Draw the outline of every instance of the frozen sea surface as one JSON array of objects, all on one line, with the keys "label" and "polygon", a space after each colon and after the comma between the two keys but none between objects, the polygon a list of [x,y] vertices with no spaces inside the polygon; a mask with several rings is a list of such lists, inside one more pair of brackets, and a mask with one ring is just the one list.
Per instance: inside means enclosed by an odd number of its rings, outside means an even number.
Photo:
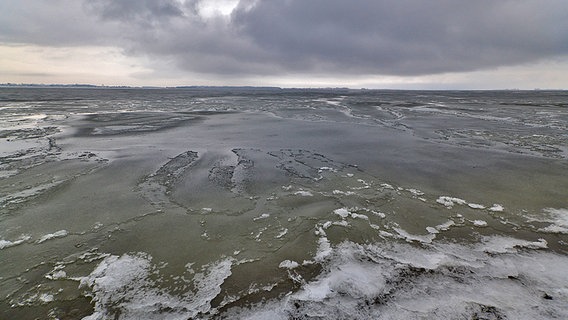
[{"label": "frozen sea surface", "polygon": [[154,89],[0,88],[0,318],[7,319],[465,319],[568,319],[568,127],[568,93],[560,91],[482,91],[476,92],[311,90],[232,88]]}]

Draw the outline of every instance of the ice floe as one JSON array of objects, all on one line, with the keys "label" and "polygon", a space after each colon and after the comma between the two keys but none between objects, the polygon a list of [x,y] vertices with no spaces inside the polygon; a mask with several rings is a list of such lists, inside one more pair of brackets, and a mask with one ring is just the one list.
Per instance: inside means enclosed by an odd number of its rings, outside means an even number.
[{"label": "ice floe", "polygon": [[17,239],[12,241],[8,240],[0,239],[0,250],[3,249],[19,245],[31,239],[31,236],[27,235],[22,235]]},{"label": "ice floe", "polygon": [[41,237],[37,242],[39,244],[49,240],[65,237],[70,233],[66,230],[59,230],[59,231],[49,234],[47,234]]}]

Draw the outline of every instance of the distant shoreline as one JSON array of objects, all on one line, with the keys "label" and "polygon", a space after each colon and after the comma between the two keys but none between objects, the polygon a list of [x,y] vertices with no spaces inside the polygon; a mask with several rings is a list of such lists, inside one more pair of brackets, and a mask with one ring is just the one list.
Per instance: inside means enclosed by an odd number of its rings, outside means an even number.
[{"label": "distant shoreline", "polygon": [[85,84],[46,84],[24,83],[17,84],[15,83],[0,83],[0,88],[66,88],[89,89],[175,89],[198,90],[232,91],[232,90],[245,91],[311,91],[342,92],[377,91],[457,91],[471,92],[480,91],[500,91],[523,92],[531,92],[535,91],[546,92],[555,92],[568,91],[568,89],[543,89],[539,88],[529,89],[507,88],[503,89],[405,89],[379,88],[375,89],[361,88],[333,87],[289,87],[284,88],[275,86],[202,86],[198,85],[186,86],[115,86]]}]

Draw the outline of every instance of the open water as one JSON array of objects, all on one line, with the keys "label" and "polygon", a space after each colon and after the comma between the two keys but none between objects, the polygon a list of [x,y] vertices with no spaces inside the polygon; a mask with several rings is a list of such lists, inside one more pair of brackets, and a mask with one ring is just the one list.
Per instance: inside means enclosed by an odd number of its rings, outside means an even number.
[{"label": "open water", "polygon": [[102,88],[0,88],[0,319],[568,319],[568,92],[558,91],[408,91],[302,90],[263,88],[109,89]]}]

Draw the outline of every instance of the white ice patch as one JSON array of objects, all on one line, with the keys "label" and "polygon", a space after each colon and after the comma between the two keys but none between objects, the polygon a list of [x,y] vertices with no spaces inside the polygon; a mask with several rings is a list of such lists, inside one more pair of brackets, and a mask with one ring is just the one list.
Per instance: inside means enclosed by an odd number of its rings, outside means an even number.
[{"label": "white ice patch", "polygon": [[538,231],[546,233],[553,233],[564,234],[568,234],[568,228],[556,225],[553,224],[543,228],[538,229]]},{"label": "white ice patch", "polygon": [[40,238],[37,242],[39,244],[52,239],[65,237],[69,234],[67,230],[61,230],[54,233],[45,235]]},{"label": "white ice patch", "polygon": [[540,228],[538,231],[548,233],[557,233],[568,234],[568,209],[544,208],[545,217],[541,217],[530,219],[535,221],[551,223],[548,227]]},{"label": "white ice patch", "polygon": [[[343,222],[347,223],[344,220],[349,216],[354,219],[361,219],[369,221],[369,217],[367,215],[361,214],[356,213],[349,210],[359,210],[359,208],[353,208],[349,209],[345,208],[334,209],[333,213],[341,217],[342,219],[342,224]],[[361,209],[363,210],[372,212],[380,216],[383,214],[375,212],[373,211]]]},{"label": "white ice patch", "polygon": [[354,219],[360,219],[369,221],[369,217],[366,215],[354,213],[351,213],[351,217]]},{"label": "white ice patch", "polygon": [[63,270],[64,266],[65,265],[56,265],[52,271],[44,277],[50,280],[56,280],[63,279],[67,278],[67,273]]},{"label": "white ice patch", "polygon": [[411,188],[412,189],[405,189],[408,191],[414,196],[416,196],[416,197],[424,195],[425,194],[421,191],[420,190]]},{"label": "white ice patch", "polygon": [[[436,243],[425,246],[390,242],[364,245],[345,242],[329,250],[325,260],[321,260],[323,271],[316,278],[302,285],[300,290],[278,300],[273,300],[246,308],[229,309],[224,319],[270,319],[274,320],[315,318],[322,319],[549,319],[567,319],[568,279],[566,268],[568,257],[538,249],[545,246],[543,240],[533,242],[510,238],[487,238],[480,244]],[[512,254],[511,250],[521,246],[525,250]],[[506,249],[489,251],[486,249],[492,246]]]},{"label": "white ice patch", "polygon": [[279,239],[286,235],[288,233],[288,229],[286,228],[284,228],[279,234],[275,236],[275,238]]},{"label": "white ice patch", "polygon": [[94,303],[94,313],[83,319],[92,320],[112,319],[119,312],[121,319],[183,319],[192,318],[201,313],[206,314],[212,311],[210,302],[221,292],[220,285],[232,274],[231,269],[234,260],[229,257],[203,267],[203,272],[195,274],[193,278],[194,289],[178,295],[172,295],[163,289],[159,288],[160,281],[151,276],[157,274],[157,267],[152,264],[152,259],[149,255],[142,253],[136,254],[126,254],[120,257],[116,256],[110,256],[101,261],[94,271],[89,275],[80,279],[80,287],[90,289],[86,294],[91,296]]},{"label": "white ice patch", "polygon": [[27,188],[24,190],[11,194],[5,196],[0,198],[0,204],[10,204],[21,203],[26,201],[31,198],[35,197],[63,183],[65,181],[52,181],[54,182],[47,183],[40,185],[32,187]]},{"label": "white ice patch", "polygon": [[468,203],[468,206],[473,209],[485,209],[486,207],[484,205],[472,203]]},{"label": "white ice patch", "polygon": [[429,233],[434,234],[440,233],[439,232],[439,230],[433,227],[426,227],[426,229]]},{"label": "white ice patch", "polygon": [[482,220],[473,220],[472,222],[474,226],[481,227],[486,227],[488,225],[486,221]]},{"label": "white ice patch", "polygon": [[266,213],[261,214],[260,216],[253,218],[253,221],[255,221],[268,218],[269,216],[270,218],[270,214]]},{"label": "white ice patch", "polygon": [[299,265],[297,262],[289,260],[284,260],[279,264],[279,268],[292,269],[299,267]]},{"label": "white ice patch", "polygon": [[457,204],[460,205],[464,205],[468,203],[465,200],[458,198],[446,196],[440,196],[436,201],[436,202],[445,206],[448,208],[452,208],[453,206]]},{"label": "white ice patch", "polygon": [[321,227],[323,226],[317,225],[316,224],[315,229],[316,229],[314,233],[315,233],[315,235],[323,237],[327,236],[326,232],[323,230],[325,229]]},{"label": "white ice patch", "polygon": [[528,249],[545,249],[549,246],[546,240],[542,239],[533,242],[529,241],[512,238],[494,236],[492,237],[486,237],[482,239],[482,245],[478,248],[485,252],[492,253],[517,253],[519,249],[523,248]]},{"label": "white ice patch", "polygon": [[312,197],[313,195],[312,193],[308,191],[301,190],[296,192],[295,191],[294,195],[306,197]]},{"label": "white ice patch", "polygon": [[382,183],[380,186],[385,189],[395,190],[395,188],[391,185],[386,183]]},{"label": "white ice patch", "polygon": [[411,234],[404,230],[400,228],[393,228],[400,236],[408,242],[412,242],[415,241],[423,243],[430,243],[434,240],[436,236],[434,233],[430,233],[426,235],[417,235]]},{"label": "white ice patch", "polygon": [[371,213],[372,213],[377,216],[384,219],[385,217],[386,219],[386,214],[384,213],[372,210],[371,209]]},{"label": "white ice patch", "polygon": [[345,208],[339,208],[341,209],[336,209],[332,212],[337,215],[338,215],[343,219],[347,218],[350,214],[350,212]]},{"label": "white ice patch", "polygon": [[[435,201],[440,204],[441,204],[450,209],[451,208],[456,205],[467,205],[469,208],[481,210],[487,208],[484,205],[475,203],[469,203],[466,201],[462,199],[454,197],[445,196],[441,196]],[[499,209],[503,210],[502,206],[498,205],[493,205],[495,206],[488,210],[495,209],[491,211],[499,211]]]},{"label": "white ice patch", "polygon": [[448,220],[448,221],[442,224],[436,226],[435,228],[440,231],[445,231],[449,230],[449,228],[455,225],[455,222],[452,220]]},{"label": "white ice patch", "polygon": [[332,253],[332,250],[331,245],[329,241],[326,237],[320,237],[318,240],[318,248],[314,258],[314,260],[319,262],[323,261],[326,257]]},{"label": "white ice patch", "polygon": [[39,296],[39,300],[44,303],[48,303],[54,301],[54,296],[51,294],[44,293]]},{"label": "white ice patch", "polygon": [[23,235],[18,238],[18,239],[13,241],[5,240],[0,240],[0,250],[22,244],[23,243],[31,239],[31,236],[27,235]]},{"label": "white ice patch", "polygon": [[488,209],[489,211],[496,212],[500,212],[504,211],[504,207],[502,205],[498,204],[493,204],[493,206]]},{"label": "white ice patch", "polygon": [[322,302],[338,295],[347,294],[353,298],[357,299],[361,299],[379,294],[386,278],[382,277],[383,273],[380,267],[374,268],[369,268],[354,257],[352,252],[345,251],[346,256],[342,256],[337,262],[337,256],[334,257],[334,261],[338,264],[331,265],[328,276],[320,278],[304,286],[301,291],[294,294],[293,298],[300,301]]},{"label": "white ice patch", "polygon": [[10,177],[15,175],[20,171],[16,170],[0,170],[0,179]]},{"label": "white ice patch", "polygon": [[341,220],[343,221],[337,221],[333,222],[333,225],[338,226],[345,227],[349,227],[349,223],[345,220]]},{"label": "white ice patch", "polygon": [[347,192],[339,190],[334,190],[331,192],[335,195],[347,195],[345,196],[355,195],[356,193],[351,191],[347,191]]}]

